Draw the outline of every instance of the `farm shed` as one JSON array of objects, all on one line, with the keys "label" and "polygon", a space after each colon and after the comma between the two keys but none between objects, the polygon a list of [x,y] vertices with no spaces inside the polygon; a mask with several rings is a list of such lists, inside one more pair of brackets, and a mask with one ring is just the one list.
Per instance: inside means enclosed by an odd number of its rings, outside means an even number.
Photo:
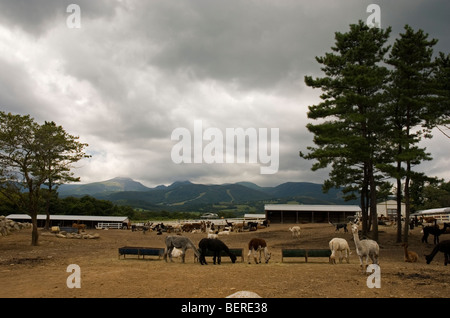
[{"label": "farm shed", "polygon": [[331,222],[335,223],[342,222],[347,222],[347,217],[356,215],[361,213],[361,209],[359,206],[351,205],[305,205],[283,204],[275,204],[271,205],[265,205],[265,214],[267,219],[272,223],[324,223]]},{"label": "farm shed", "polygon": [[[50,215],[50,226],[71,227],[73,223],[85,224],[89,228],[123,228],[124,226],[128,227],[129,220],[127,216],[98,216],[76,215]],[[31,217],[26,214],[10,214],[5,218],[13,220],[17,222],[31,222]],[[37,219],[38,227],[44,227],[45,225],[46,215],[42,214],[38,214]]]},{"label": "farm shed", "polygon": [[254,220],[264,220],[266,219],[266,215],[264,214],[245,214],[244,217],[245,220],[249,220],[247,219]]},{"label": "farm shed", "polygon": [[[384,201],[377,204],[377,215],[380,216],[382,215],[389,218],[396,218],[397,216],[397,201],[395,200],[386,200],[388,201]],[[406,205],[405,203],[401,203],[401,216],[405,216]]]},{"label": "farm shed", "polygon": [[415,213],[411,214],[411,218],[418,218],[418,219],[431,217],[435,219],[437,223],[443,223],[450,222],[450,207],[446,207],[444,208],[437,208],[425,210],[422,210]]}]

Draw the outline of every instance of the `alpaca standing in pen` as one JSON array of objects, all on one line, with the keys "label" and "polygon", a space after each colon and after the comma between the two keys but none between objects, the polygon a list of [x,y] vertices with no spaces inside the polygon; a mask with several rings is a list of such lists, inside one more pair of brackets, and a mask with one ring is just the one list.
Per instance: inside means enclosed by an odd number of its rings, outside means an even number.
[{"label": "alpaca standing in pen", "polygon": [[195,246],[189,238],[182,236],[167,236],[165,240],[166,245],[166,249],[164,255],[164,259],[167,263],[167,256],[169,256],[170,261],[173,262],[172,257],[172,252],[174,248],[176,248],[180,249],[182,253],[181,255],[181,259],[184,264],[185,262],[185,257],[186,251],[189,247],[190,248],[194,251],[194,253],[197,257],[201,257],[199,252]]},{"label": "alpaca standing in pen", "polygon": [[289,231],[292,233],[292,237],[299,238],[300,236],[300,230],[301,232],[300,226],[292,226],[294,227],[289,227]]},{"label": "alpaca standing in pen", "polygon": [[450,240],[446,240],[437,244],[434,248],[431,254],[427,255],[425,255],[426,261],[427,264],[431,264],[430,263],[439,251],[444,253],[444,258],[445,256],[444,263],[445,267],[449,262],[450,256]]},{"label": "alpaca standing in pen", "polygon": [[[352,227],[352,231],[356,248],[357,253],[360,259],[360,265],[364,274],[368,263],[369,256],[371,259],[373,264],[378,264],[379,250],[379,246],[377,242],[373,240],[368,239],[360,240],[358,232],[358,225],[354,224]],[[363,259],[365,256],[365,264],[363,264]]]},{"label": "alpaca standing in pen", "polygon": [[268,250],[267,244],[265,240],[263,239],[258,238],[255,238],[251,239],[248,246],[249,250],[248,255],[248,261],[249,265],[251,263],[250,258],[250,256],[253,252],[253,257],[256,264],[258,264],[257,255],[258,251],[259,253],[259,263],[261,263],[262,253],[263,251],[264,253],[265,259],[265,263],[267,264],[271,258],[271,254]]},{"label": "alpaca standing in pen", "polygon": [[344,257],[346,258],[346,262],[349,263],[350,248],[349,247],[348,243],[345,239],[341,238],[334,238],[329,242],[329,246],[331,251],[330,261],[332,264],[336,264],[336,253],[340,252],[339,253],[339,261],[341,264]]},{"label": "alpaca standing in pen", "polygon": [[199,243],[199,248],[200,252],[199,259],[201,265],[208,265],[205,258],[208,250],[214,253],[213,259],[213,263],[216,264],[216,258],[217,260],[217,264],[221,265],[221,252],[224,251],[230,258],[233,264],[236,260],[236,257],[229,249],[224,242],[218,239],[203,238]]}]

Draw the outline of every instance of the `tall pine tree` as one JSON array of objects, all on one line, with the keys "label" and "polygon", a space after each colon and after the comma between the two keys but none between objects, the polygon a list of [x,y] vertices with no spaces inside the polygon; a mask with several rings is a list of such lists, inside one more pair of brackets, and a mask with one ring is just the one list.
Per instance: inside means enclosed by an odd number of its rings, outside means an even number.
[{"label": "tall pine tree", "polygon": [[[393,137],[389,146],[396,150],[392,155],[396,162],[395,178],[397,179],[397,207],[398,219],[401,219],[401,201],[405,203],[405,224],[403,241],[407,242],[410,210],[410,183],[413,175],[412,166],[426,160],[431,160],[430,154],[427,153],[425,148],[418,146],[423,137],[431,137],[430,130],[432,123],[427,118],[432,118],[439,115],[440,110],[435,108],[437,83],[432,79],[435,66],[432,60],[433,47],[438,41],[434,39],[428,40],[428,35],[421,30],[416,32],[406,24],[404,33],[395,41],[387,63],[393,67],[390,77],[390,104],[387,118],[390,123],[389,133]],[[397,235],[397,241],[401,242],[401,222],[398,222]],[[403,187],[401,180],[405,179]]]},{"label": "tall pine tree", "polygon": [[378,234],[376,206],[377,165],[381,159],[380,146],[383,141],[385,121],[382,109],[386,99],[385,86],[389,72],[386,67],[380,65],[389,49],[386,45],[391,29],[370,28],[360,20],[359,23],[350,25],[350,31],[346,33],[335,32],[335,46],[331,48],[333,52],[327,53],[322,57],[316,57],[317,62],[321,64],[325,77],[319,78],[305,77],[305,82],[309,87],[320,88],[323,92],[320,98],[324,101],[317,105],[309,106],[308,118],[320,120],[320,124],[307,124],[308,130],[314,134],[315,147],[308,147],[309,154],[299,153],[303,158],[318,160],[311,169],[315,170],[331,166],[330,179],[325,182],[326,187],[334,186],[339,187],[343,186],[350,192],[358,188],[361,200],[363,231],[365,235],[368,230],[368,209],[372,218],[373,230],[372,238],[378,240]]}]

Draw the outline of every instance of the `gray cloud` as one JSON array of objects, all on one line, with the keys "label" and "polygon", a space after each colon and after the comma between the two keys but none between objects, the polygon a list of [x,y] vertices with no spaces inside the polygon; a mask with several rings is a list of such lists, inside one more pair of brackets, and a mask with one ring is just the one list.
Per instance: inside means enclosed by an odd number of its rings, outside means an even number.
[{"label": "gray cloud", "polygon": [[41,0],[37,1],[17,0],[14,1],[0,0],[0,15],[3,21],[11,27],[17,27],[22,29],[27,32],[36,36],[40,36],[56,26],[64,27],[67,16],[70,15],[65,11],[70,4],[75,3],[79,5],[82,9],[83,18],[87,18],[92,19],[100,17],[110,17],[114,12],[115,7],[120,5],[120,1],[95,0],[97,1],[81,0],[74,1],[70,0]]},{"label": "gray cloud", "polygon": [[[305,75],[322,75],[314,56],[321,56],[334,45],[334,31],[347,32],[349,24],[368,18],[366,8],[371,1],[342,1],[332,2],[321,0],[308,3],[294,0],[272,1],[233,0],[229,1],[190,0],[170,1],[77,1],[81,8],[82,28],[74,30],[66,27],[66,6],[74,1],[41,0],[37,1],[0,1],[0,103],[2,110],[31,115],[40,121],[53,120],[89,144],[88,150],[94,157],[79,163],[76,172],[85,183],[120,176],[129,176],[150,186],[186,179],[196,182],[220,183],[247,180],[263,185],[273,185],[288,181],[306,181],[323,182],[328,171],[311,172],[311,163],[299,157],[297,153],[312,144],[312,135],[305,129],[307,106],[319,102],[320,92],[306,87],[303,81]],[[192,132],[194,120],[202,120],[204,128],[215,127],[222,131],[228,128],[280,128],[280,169],[276,175],[260,175],[260,164],[174,164],[169,156],[174,142],[169,139],[174,128],[185,127]],[[380,1],[382,27],[393,26],[392,41],[405,24],[422,29],[440,40],[437,49],[449,52],[450,45],[447,15],[449,4],[443,1]],[[423,164],[420,168],[450,178],[442,167],[441,148],[432,140],[427,142],[428,151],[439,155],[435,162]]]}]

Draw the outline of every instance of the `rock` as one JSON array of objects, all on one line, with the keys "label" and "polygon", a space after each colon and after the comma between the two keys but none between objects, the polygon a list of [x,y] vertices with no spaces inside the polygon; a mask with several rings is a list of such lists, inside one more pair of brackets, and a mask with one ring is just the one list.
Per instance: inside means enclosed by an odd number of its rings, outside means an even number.
[{"label": "rock", "polygon": [[18,231],[25,228],[29,228],[32,226],[31,223],[26,222],[24,223],[20,222],[16,222],[12,220],[8,219],[4,216],[0,216],[0,233],[3,237],[9,234],[14,231]]},{"label": "rock", "polygon": [[250,291],[239,291],[237,292],[232,294],[226,297],[227,298],[262,298],[262,297],[255,293]]}]

